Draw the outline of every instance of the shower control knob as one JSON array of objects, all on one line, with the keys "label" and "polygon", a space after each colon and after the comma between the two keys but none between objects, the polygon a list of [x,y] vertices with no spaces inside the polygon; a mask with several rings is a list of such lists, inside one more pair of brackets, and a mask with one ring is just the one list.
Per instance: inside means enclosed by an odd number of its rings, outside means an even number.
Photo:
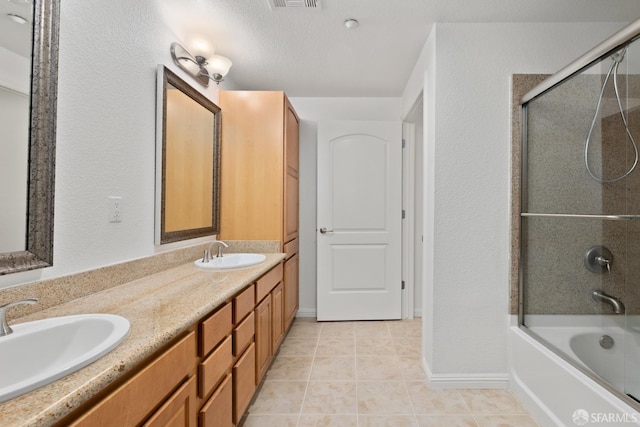
[{"label": "shower control knob", "polygon": [[611,262],[610,260],[601,256],[596,256],[594,260],[602,266],[605,266],[609,274],[611,271],[611,265],[610,267]]},{"label": "shower control knob", "polygon": [[611,273],[611,266],[613,262],[613,256],[610,250],[603,246],[592,246],[586,253],[584,259],[585,266],[591,271],[598,274],[603,274],[604,272]]}]

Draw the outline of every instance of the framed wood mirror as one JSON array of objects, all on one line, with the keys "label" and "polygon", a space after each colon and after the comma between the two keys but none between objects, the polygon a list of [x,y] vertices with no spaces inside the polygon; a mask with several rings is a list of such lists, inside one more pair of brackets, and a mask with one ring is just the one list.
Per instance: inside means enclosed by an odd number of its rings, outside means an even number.
[{"label": "framed wood mirror", "polygon": [[156,234],[155,243],[159,245],[199,237],[213,235],[219,233],[220,187],[220,163],[221,111],[218,106],[179,77],[165,66],[160,65],[158,69],[157,82],[157,138],[156,169]]},{"label": "framed wood mirror", "polygon": [[[28,130],[24,129],[24,135],[28,135],[28,159],[24,174],[3,179],[3,189],[13,193],[20,192],[18,199],[26,200],[25,207],[16,218],[17,223],[10,221],[3,221],[0,225],[0,239],[13,228],[22,227],[25,231],[25,239],[10,249],[3,249],[0,253],[0,275],[47,267],[53,265],[53,229],[56,121],[58,52],[59,16],[60,0],[33,0],[33,13],[27,21],[32,22],[30,39],[25,41],[32,46],[30,54],[31,66],[30,92]],[[12,142],[4,140],[0,147],[0,156],[10,155],[2,149],[11,150]],[[25,195],[18,184],[27,181]],[[21,38],[8,35],[7,41],[19,40]],[[14,134],[3,128],[5,137]],[[5,33],[8,27],[2,30],[4,49],[4,37],[9,33]],[[31,1],[24,4],[31,5]]]}]

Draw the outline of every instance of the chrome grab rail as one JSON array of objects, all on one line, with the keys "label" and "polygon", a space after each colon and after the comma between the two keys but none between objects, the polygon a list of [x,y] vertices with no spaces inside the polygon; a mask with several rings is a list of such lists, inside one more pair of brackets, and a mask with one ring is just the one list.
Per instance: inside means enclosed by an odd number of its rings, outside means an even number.
[{"label": "chrome grab rail", "polygon": [[580,214],[554,214],[532,213],[520,213],[521,217],[530,217],[553,218],[566,218],[589,219],[609,220],[620,221],[626,221],[638,219],[640,218],[640,215],[602,215]]}]

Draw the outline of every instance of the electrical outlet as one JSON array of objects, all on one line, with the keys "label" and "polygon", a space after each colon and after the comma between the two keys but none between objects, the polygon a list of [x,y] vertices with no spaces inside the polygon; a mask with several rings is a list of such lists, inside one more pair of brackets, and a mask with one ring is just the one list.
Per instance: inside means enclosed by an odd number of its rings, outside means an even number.
[{"label": "electrical outlet", "polygon": [[109,222],[118,223],[122,221],[122,197],[112,196],[108,198],[108,212]]}]

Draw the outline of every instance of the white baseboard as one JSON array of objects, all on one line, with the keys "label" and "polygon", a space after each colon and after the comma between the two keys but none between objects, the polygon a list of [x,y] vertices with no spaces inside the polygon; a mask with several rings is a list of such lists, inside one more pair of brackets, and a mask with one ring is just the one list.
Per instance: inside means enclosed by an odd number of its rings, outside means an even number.
[{"label": "white baseboard", "polygon": [[[316,318],[317,316],[317,310],[314,308],[299,308],[296,317],[307,318]],[[414,317],[422,317],[422,313],[421,310],[418,310],[414,311]]]},{"label": "white baseboard", "polygon": [[508,389],[510,384],[509,375],[506,373],[458,374],[454,373],[440,374],[434,374],[423,358],[422,363],[427,376],[428,383],[432,389]]},{"label": "white baseboard", "polygon": [[317,312],[315,308],[299,308],[296,314],[296,317],[305,318],[316,318],[317,316]]}]

